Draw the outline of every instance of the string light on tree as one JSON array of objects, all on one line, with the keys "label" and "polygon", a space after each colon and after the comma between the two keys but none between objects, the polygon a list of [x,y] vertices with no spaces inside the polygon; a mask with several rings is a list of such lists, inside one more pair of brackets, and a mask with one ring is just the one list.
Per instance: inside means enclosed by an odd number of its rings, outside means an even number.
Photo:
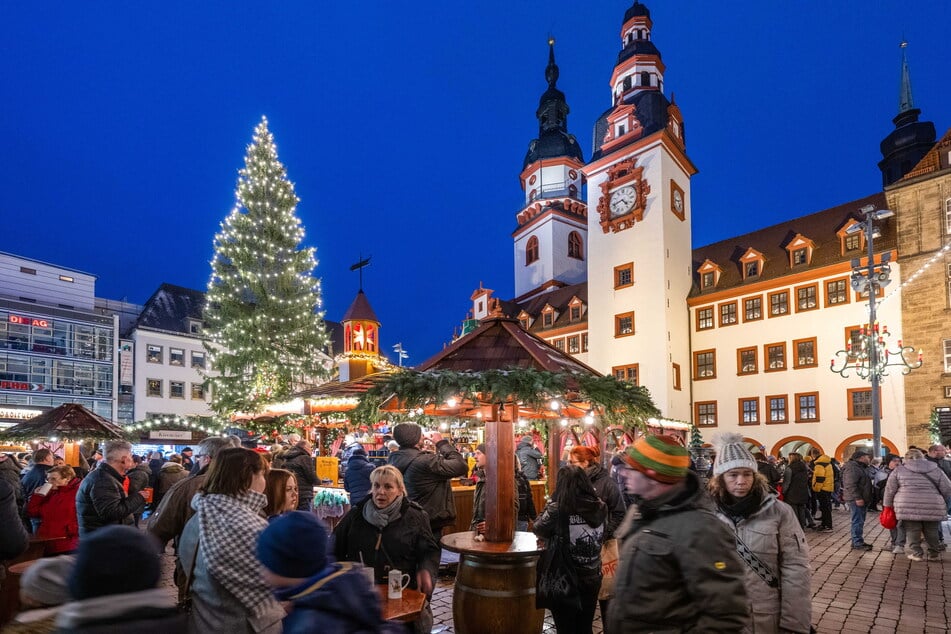
[{"label": "string light on tree", "polygon": [[322,361],[327,340],[321,307],[320,282],[311,275],[317,263],[314,249],[300,246],[305,233],[295,212],[298,199],[281,163],[266,118],[262,118],[247,149],[244,168],[240,170],[236,191],[236,204],[216,234],[205,308],[207,348],[215,357],[215,369],[220,375],[210,378],[212,407],[217,413],[226,415],[237,411],[258,413],[270,402],[285,400],[293,392],[326,376],[328,371]]}]

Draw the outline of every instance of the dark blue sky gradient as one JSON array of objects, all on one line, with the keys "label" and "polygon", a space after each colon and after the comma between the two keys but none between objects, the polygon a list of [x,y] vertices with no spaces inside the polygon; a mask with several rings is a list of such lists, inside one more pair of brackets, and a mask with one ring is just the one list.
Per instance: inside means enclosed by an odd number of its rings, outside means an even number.
[{"label": "dark blue sky gradient", "polygon": [[[382,324],[384,350],[401,340],[416,364],[438,351],[467,313],[469,296],[481,281],[507,299],[513,288],[512,231],[523,198],[517,180],[528,143],[538,133],[534,111],[543,90],[548,33],[555,34],[561,87],[571,108],[569,126],[590,158],[592,124],[611,103],[608,83],[619,47],[619,31],[628,0],[435,2],[205,1],[197,2],[6,3],[0,17],[0,250],[96,273],[100,296],[143,303],[162,281],[202,289],[208,280],[213,235],[233,204],[233,186],[254,126],[265,113],[298,195],[307,244],[316,246],[328,319],[339,319],[358,290],[357,276],[348,270],[361,254],[374,256],[363,284]],[[947,43],[951,4],[945,0],[796,2],[648,1],[654,21],[653,38],[666,63],[665,92],[674,93],[685,118],[688,153],[701,172],[692,179],[694,247],[862,197],[880,189],[878,145],[897,110],[900,39],[906,37],[916,104],[942,135],[951,123]]]}]

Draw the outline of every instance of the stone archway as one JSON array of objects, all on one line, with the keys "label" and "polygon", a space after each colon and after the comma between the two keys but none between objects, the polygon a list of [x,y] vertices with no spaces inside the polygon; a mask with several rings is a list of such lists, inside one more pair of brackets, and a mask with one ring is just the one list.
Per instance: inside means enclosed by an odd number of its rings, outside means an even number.
[{"label": "stone archway", "polygon": [[[846,451],[854,444],[858,441],[871,440],[873,436],[869,433],[855,434],[844,439],[837,447],[833,456],[842,463],[851,457],[852,451],[848,451],[848,456],[845,455]],[[895,454],[901,455],[898,450],[894,442],[882,436],[882,447]],[[863,448],[871,449],[871,445],[865,446],[863,443]]]},{"label": "stone archway", "polygon": [[747,449],[752,453],[755,454],[755,453],[765,451],[765,444],[753,438],[744,436],[743,439]]},{"label": "stone archway", "polygon": [[805,456],[811,448],[815,448],[819,449],[820,453],[824,453],[820,444],[810,437],[798,436],[788,436],[776,442],[770,452],[770,454],[778,458],[790,452],[795,452]]}]

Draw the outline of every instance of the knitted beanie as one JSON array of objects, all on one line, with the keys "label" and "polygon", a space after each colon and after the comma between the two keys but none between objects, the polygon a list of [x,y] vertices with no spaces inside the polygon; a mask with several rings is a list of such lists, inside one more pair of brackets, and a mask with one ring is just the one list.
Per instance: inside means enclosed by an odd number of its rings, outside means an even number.
[{"label": "knitted beanie", "polygon": [[718,476],[732,469],[742,468],[751,469],[754,473],[758,471],[758,465],[752,454],[746,446],[742,435],[737,433],[723,433],[713,442],[716,449],[716,457],[714,463],[714,476]]},{"label": "knitted beanie", "polygon": [[331,561],[328,557],[328,531],[322,522],[313,513],[302,511],[295,511],[284,514],[272,521],[259,537],[257,545],[257,558],[265,568],[278,575],[291,578],[308,578],[315,575],[326,567]]},{"label": "knitted beanie", "polygon": [[131,526],[121,525],[111,525],[96,530],[80,540],[73,568],[68,578],[69,595],[78,600],[117,594],[132,593],[157,587],[161,577],[160,547],[157,541],[149,534]]},{"label": "knitted beanie", "polygon": [[418,424],[412,423],[402,423],[393,428],[393,437],[399,444],[401,448],[407,448],[416,447],[419,442],[422,435],[422,429]]},{"label": "knitted beanie", "polygon": [[656,481],[673,485],[686,477],[690,464],[690,459],[687,450],[672,437],[663,435],[659,436],[647,435],[639,438],[621,454],[623,461],[630,467],[643,473],[648,477]]}]

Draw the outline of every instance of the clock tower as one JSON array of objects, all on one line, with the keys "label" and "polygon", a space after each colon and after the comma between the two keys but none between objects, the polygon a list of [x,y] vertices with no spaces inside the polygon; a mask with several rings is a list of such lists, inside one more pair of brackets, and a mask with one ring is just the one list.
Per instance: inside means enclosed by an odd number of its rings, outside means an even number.
[{"label": "clock tower", "polygon": [[525,195],[524,206],[517,216],[517,227],[513,233],[516,301],[522,301],[551,290],[584,281],[587,273],[587,207],[581,196],[583,158],[581,148],[574,136],[568,133],[567,124],[568,107],[564,94],[556,86],[560,70],[555,62],[554,39],[549,39],[549,62],[544,75],[549,86],[541,97],[536,114],[539,124],[539,137],[532,140],[524,160],[520,183]]},{"label": "clock tower", "polygon": [[686,300],[692,286],[690,178],[697,171],[686,154],[683,118],[677,105],[666,96],[664,82],[665,67],[652,37],[653,25],[648,7],[636,1],[625,13],[620,33],[621,49],[610,79],[611,106],[595,123],[592,159],[583,170],[587,183],[588,208],[598,211],[588,216],[589,366],[647,387],[665,418],[691,421],[689,315]]}]

